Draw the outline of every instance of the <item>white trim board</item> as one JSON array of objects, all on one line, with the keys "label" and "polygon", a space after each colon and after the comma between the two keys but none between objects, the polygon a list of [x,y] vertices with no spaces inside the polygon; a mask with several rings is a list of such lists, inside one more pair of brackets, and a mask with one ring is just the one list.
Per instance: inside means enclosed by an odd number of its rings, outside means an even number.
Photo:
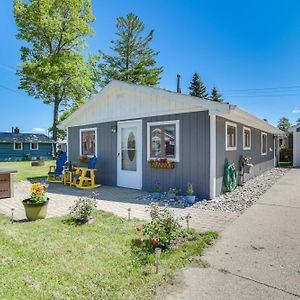
[{"label": "white trim board", "polygon": [[[268,137],[267,133],[263,132],[261,132],[261,155],[263,156],[267,155],[268,151]],[[263,136],[266,136],[266,152],[263,152]]]},{"label": "white trim board", "polygon": [[[226,121],[225,124],[225,151],[236,151],[237,149],[237,137],[238,133],[237,128],[237,124],[235,123],[230,122]],[[235,146],[233,147],[229,147],[227,142],[228,142],[227,138],[228,140],[227,127],[229,126],[234,127],[235,129]]]},{"label": "white trim board", "polygon": [[153,122],[148,122],[147,125],[147,160],[151,159],[155,159],[157,157],[151,157],[150,152],[150,127],[153,126],[158,125],[162,125],[175,124],[175,131],[176,129],[175,138],[175,158],[168,158],[168,160],[176,162],[179,162],[180,160],[180,121],[178,120],[173,120],[169,121]]},{"label": "white trim board", "polygon": [[[242,130],[243,138],[243,150],[251,150],[252,142],[252,135],[251,128],[247,127],[243,127],[243,132]],[[249,131],[250,133],[249,137],[250,146],[245,146],[245,131]]]},{"label": "white trim board", "polygon": [[[98,157],[98,145],[97,132],[97,128],[95,127],[93,128],[84,128],[79,130],[79,148],[80,146],[79,151],[81,157],[82,155],[82,134],[81,134],[82,132],[91,131],[95,131],[95,156]],[[91,154],[90,156],[92,156]]]},{"label": "white trim board", "polygon": [[[14,142],[14,150],[17,151],[22,151],[23,149],[23,142]],[[21,148],[20,149],[16,149],[16,144],[21,144]]]},{"label": "white trim board", "polygon": [[209,196],[210,194],[210,199],[214,199],[216,195],[216,136],[217,138],[216,129],[216,116],[214,115],[210,115],[210,189]]}]

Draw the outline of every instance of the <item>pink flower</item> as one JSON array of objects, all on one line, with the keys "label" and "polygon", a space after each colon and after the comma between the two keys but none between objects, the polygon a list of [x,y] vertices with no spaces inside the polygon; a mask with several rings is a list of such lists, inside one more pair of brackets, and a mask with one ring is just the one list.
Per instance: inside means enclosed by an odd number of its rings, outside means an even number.
[{"label": "pink flower", "polygon": [[144,242],[144,238],[143,237],[139,237],[138,240],[139,242],[143,243]]},{"label": "pink flower", "polygon": [[140,226],[139,226],[136,228],[137,232],[141,232],[142,231],[142,227]]},{"label": "pink flower", "polygon": [[151,239],[151,243],[154,245],[158,243],[158,239],[154,237],[152,238]]}]

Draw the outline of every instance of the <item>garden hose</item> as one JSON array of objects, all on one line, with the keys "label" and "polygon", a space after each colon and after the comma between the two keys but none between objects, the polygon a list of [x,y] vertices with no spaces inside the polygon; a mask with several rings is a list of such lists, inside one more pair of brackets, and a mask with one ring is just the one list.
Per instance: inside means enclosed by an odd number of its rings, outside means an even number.
[{"label": "garden hose", "polygon": [[224,183],[227,192],[230,192],[234,190],[237,184],[237,173],[235,169],[234,164],[229,164],[229,163],[225,166],[224,171]]}]

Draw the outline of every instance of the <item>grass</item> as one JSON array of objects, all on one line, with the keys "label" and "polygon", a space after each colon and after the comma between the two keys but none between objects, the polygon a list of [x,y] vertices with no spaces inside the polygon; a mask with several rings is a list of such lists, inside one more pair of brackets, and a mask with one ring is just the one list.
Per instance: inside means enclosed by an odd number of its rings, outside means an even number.
[{"label": "grass", "polygon": [[[88,225],[77,226],[68,221],[67,217],[61,218],[53,218],[34,222],[10,224],[8,217],[0,216],[0,298],[11,299],[144,299],[150,299],[154,297],[156,288],[173,275],[176,270],[191,261],[191,257],[201,255],[204,248],[212,244],[217,235],[213,232],[202,234],[191,231],[191,238],[180,247],[162,253],[160,273],[155,274],[155,264],[142,265],[136,260],[131,251],[131,240],[137,237],[136,226],[141,224],[135,220],[129,222],[125,219],[98,210],[95,215],[95,223]],[[155,260],[153,255],[152,262]]]},{"label": "grass", "polygon": [[12,169],[17,171],[17,173],[13,175],[14,181],[28,180],[30,179],[46,177],[48,172],[49,166],[50,165],[55,165],[55,161],[45,161],[45,166],[31,166],[31,161],[19,161],[17,162],[0,162],[0,168],[5,168]]},{"label": "grass", "polygon": [[281,167],[291,167],[292,166],[292,162],[280,162],[279,165]]}]

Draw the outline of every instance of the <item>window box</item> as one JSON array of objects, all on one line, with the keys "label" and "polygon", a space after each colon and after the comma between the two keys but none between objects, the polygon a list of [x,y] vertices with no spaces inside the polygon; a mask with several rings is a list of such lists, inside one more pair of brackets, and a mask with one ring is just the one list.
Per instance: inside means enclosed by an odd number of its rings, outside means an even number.
[{"label": "window box", "polygon": [[176,162],[165,159],[151,159],[147,161],[149,162],[148,163],[149,167],[153,168],[166,169],[174,169],[175,167],[175,163]]}]

